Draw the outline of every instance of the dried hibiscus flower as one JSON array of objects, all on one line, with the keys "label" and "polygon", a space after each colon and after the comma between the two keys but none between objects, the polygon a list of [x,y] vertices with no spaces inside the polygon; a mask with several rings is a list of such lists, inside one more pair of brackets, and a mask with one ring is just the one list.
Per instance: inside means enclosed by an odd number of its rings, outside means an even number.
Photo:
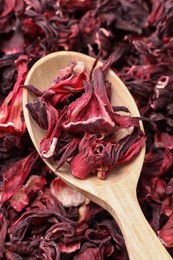
[{"label": "dried hibiscus flower", "polygon": [[13,89],[8,95],[4,101],[0,108],[0,136],[4,134],[1,134],[5,132],[7,133],[11,133],[17,135],[21,135],[24,133],[25,129],[25,123],[22,117],[22,112],[23,114],[22,107],[22,97],[23,89],[19,87],[24,81],[26,74],[28,70],[27,65],[28,56],[22,55],[16,60],[16,64],[18,72],[18,74],[16,82]]},{"label": "dried hibiscus flower", "polygon": [[0,191],[0,206],[2,206],[5,201],[6,201],[14,195],[21,187],[28,176],[31,170],[31,169],[38,158],[37,152],[33,151],[28,156],[23,159],[16,162],[10,169],[5,172],[3,176],[4,180],[4,184]]},{"label": "dried hibiscus flower", "polygon": [[[131,117],[128,112],[125,115],[120,113],[121,108],[111,105],[108,93],[110,93],[111,84],[105,80],[105,74],[110,63],[108,60],[102,67],[96,68],[93,72],[93,79],[90,80],[86,73],[82,62],[73,62],[68,66],[59,72],[57,77],[48,90],[41,92],[34,86],[25,86],[39,98],[34,102],[26,105],[33,118],[39,126],[46,130],[46,136],[40,141],[40,153],[43,158],[48,158],[53,156],[57,163],[58,169],[66,160],[70,163],[72,174],[77,177],[83,179],[87,178],[91,174],[95,174],[101,179],[105,179],[109,171],[117,164],[130,160],[135,154],[139,152],[145,141],[145,136],[139,125],[139,118]],[[126,107],[123,111],[128,111]]]}]

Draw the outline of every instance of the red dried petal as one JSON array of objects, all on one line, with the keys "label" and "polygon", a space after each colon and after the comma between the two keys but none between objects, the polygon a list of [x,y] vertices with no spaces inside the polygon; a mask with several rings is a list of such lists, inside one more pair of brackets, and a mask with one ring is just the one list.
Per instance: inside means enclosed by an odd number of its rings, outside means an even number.
[{"label": "red dried petal", "polygon": [[158,20],[161,19],[161,18],[164,13],[165,8],[165,4],[164,1],[155,1],[153,0],[151,1],[152,5],[151,13],[148,15],[147,20],[147,24],[148,26],[152,26],[158,23]]},{"label": "red dried petal", "polygon": [[85,201],[85,197],[80,194],[80,193],[73,189],[68,185],[60,179],[57,176],[52,182],[50,188],[52,194],[61,202],[64,207],[76,207],[84,203]]},{"label": "red dried petal", "polygon": [[[58,146],[57,148],[58,150],[56,154],[55,158],[58,158],[57,162],[56,160],[57,165],[57,169],[61,167],[68,159],[74,156],[75,152],[78,148],[78,147],[80,140],[79,138],[74,138],[61,148]],[[64,141],[66,140],[63,140],[62,135],[61,137],[61,141]],[[67,138],[67,135],[66,136]]]},{"label": "red dried petal", "polygon": [[157,177],[153,179],[152,178],[151,183],[153,183],[152,191],[153,195],[152,193],[152,199],[153,197],[156,201],[161,202],[161,199],[163,199],[165,195],[166,191],[166,182],[160,178],[158,177]]},{"label": "red dried petal", "polygon": [[48,128],[45,137],[41,140],[40,145],[40,151],[41,155],[45,158],[48,158],[54,155],[55,149],[57,144],[58,138],[61,132],[61,126],[64,116],[63,112],[61,113],[60,113],[50,104],[46,104],[47,119],[48,123]]},{"label": "red dried petal", "polygon": [[67,115],[68,119],[63,125],[64,129],[69,131],[80,132],[97,133],[97,134],[106,132],[106,134],[111,133],[113,128],[115,125],[110,115],[110,111],[113,112],[110,102],[107,97],[106,88],[104,81],[104,76],[101,68],[94,72],[95,77],[93,85],[90,81],[85,82],[85,93],[81,97],[70,104],[67,109]]},{"label": "red dried petal", "polygon": [[38,156],[35,151],[33,152],[23,159],[14,164],[4,175],[3,177],[4,179],[4,186],[3,186],[0,198],[0,205],[1,205],[17,192],[25,181],[28,176],[33,165],[36,161],[38,158]]},{"label": "red dried petal", "polygon": [[43,176],[31,175],[29,179],[25,185],[24,184],[24,188],[28,195],[29,194],[32,192],[32,193],[38,190],[42,189],[42,188],[47,182],[45,178]]},{"label": "red dried petal", "polygon": [[28,69],[26,64],[28,60],[28,56],[21,56],[17,59],[16,64],[18,71],[18,77],[13,89],[6,98],[4,102],[0,108],[0,131],[10,133],[17,135],[20,135],[24,133],[26,126],[25,128],[25,123],[22,117],[22,95],[23,91],[20,87],[21,84],[23,84],[26,74]]},{"label": "red dried petal", "polygon": [[170,248],[173,246],[173,215],[172,215],[167,222],[163,227],[158,233],[158,235],[163,244],[167,247]]},{"label": "red dried petal", "polygon": [[32,115],[32,117],[34,120],[38,125],[40,127],[43,129],[47,130],[48,126],[48,122],[47,113],[45,106],[45,102],[42,101],[42,100],[38,100],[33,103],[28,103],[26,106],[26,107]]},{"label": "red dried petal", "polygon": [[74,256],[74,260],[91,259],[97,259],[102,260],[106,259],[113,253],[114,249],[111,243],[109,242],[110,238],[111,237],[105,237],[107,238],[103,238],[101,243],[100,244],[98,248],[95,243],[89,242],[85,242],[81,248],[79,252],[79,253]]},{"label": "red dried petal", "polygon": [[61,253],[65,253],[68,254],[76,251],[80,249],[81,245],[82,244],[78,241],[73,241],[75,242],[66,244],[61,242],[57,243]]},{"label": "red dried petal", "polygon": [[84,35],[84,37],[88,38],[87,39],[87,41],[91,42],[90,41],[90,37],[93,41],[94,40],[96,31],[98,30],[101,24],[101,20],[100,17],[96,16],[93,10],[89,10],[89,11],[85,13],[82,17],[81,21],[80,22],[80,27]]},{"label": "red dried petal", "polygon": [[41,189],[47,183],[44,177],[35,175],[32,175],[29,179],[26,184],[22,186],[22,188],[15,193],[10,200],[10,203],[12,207],[16,209],[16,211],[20,212],[25,207],[29,204],[30,198],[31,193],[32,193],[32,197],[34,196],[35,192]]},{"label": "red dried petal", "polygon": [[54,259],[58,259],[56,260],[60,259],[60,252],[59,248],[55,242],[54,241],[50,241],[42,240],[39,247],[43,250],[44,254],[43,252],[42,257],[45,257],[43,258],[49,260]]},{"label": "red dried petal", "polygon": [[97,174],[98,178],[105,179],[107,172],[111,169],[116,165],[127,161],[131,159],[135,154],[139,152],[142,146],[145,142],[146,138],[141,131],[135,131],[135,129],[132,133],[119,140],[109,139],[105,141],[100,138],[97,138],[96,135],[86,134],[85,135],[79,144],[79,150],[78,154],[73,157],[70,162],[71,170],[73,175],[80,178],[84,179],[88,177],[88,175],[92,173]]},{"label": "red dried petal", "polygon": [[23,53],[24,51],[24,37],[21,28],[21,23],[18,19],[16,22],[16,28],[11,37],[10,40],[5,41],[5,39],[0,45],[1,51],[2,51],[7,55],[9,55],[17,53]]},{"label": "red dried petal", "polygon": [[165,196],[163,200],[162,198],[162,214],[163,212],[166,216],[170,217],[173,213],[172,203],[171,198],[172,200],[171,196]]},{"label": "red dried petal", "polygon": [[61,69],[58,73],[57,77],[54,82],[49,88],[49,89],[43,92],[43,98],[50,97],[49,100],[54,107],[58,103],[60,103],[67,100],[70,96],[77,92],[79,92],[84,89],[83,88],[83,80],[89,79],[86,73],[84,68],[84,64],[81,62],[72,62],[71,64],[64,69]]},{"label": "red dried petal", "polygon": [[166,190],[166,194],[169,195],[173,194],[173,178],[171,178],[167,185]]},{"label": "red dried petal", "polygon": [[7,16],[8,14],[14,10],[16,0],[12,0],[9,2],[8,0],[4,0],[2,4],[3,10],[1,13],[1,17]]},{"label": "red dried petal", "polygon": [[29,199],[27,194],[24,189],[21,188],[21,189],[14,194],[10,200],[10,203],[13,208],[17,211],[19,212],[23,210],[29,202]]},{"label": "red dried petal", "polygon": [[60,6],[67,9],[69,12],[73,12],[77,10],[87,10],[85,9],[89,8],[90,4],[91,4],[91,0],[67,0],[69,1],[64,0],[60,0],[59,3]]},{"label": "red dried petal", "polygon": [[161,134],[157,133],[155,135],[155,143],[156,147],[166,148],[167,149],[171,149],[169,150],[173,149],[173,136],[168,133],[164,132],[160,133]]},{"label": "red dried petal", "polygon": [[93,247],[89,247],[84,250],[82,251],[84,252],[80,252],[74,256],[74,260],[78,260],[87,259],[87,258],[92,260],[97,259],[103,260],[103,258],[101,258],[99,252],[99,248],[95,247],[94,249],[94,245]]},{"label": "red dried petal", "polygon": [[[134,140],[132,136],[133,134],[133,132],[130,136],[129,134],[129,138],[124,142],[122,150],[123,150],[122,154],[118,159],[117,163],[127,162],[127,161],[131,160],[134,156],[136,154],[141,150],[141,148],[144,144],[146,140],[146,138],[143,132],[142,131],[138,131],[140,132],[137,132],[135,138],[134,136]],[[133,140],[130,140],[131,139]]]},{"label": "red dried petal", "polygon": [[5,251],[5,242],[7,233],[8,225],[8,221],[3,211],[1,211],[0,214],[0,258],[3,259],[3,254]]},{"label": "red dried petal", "polygon": [[173,162],[173,152],[172,154],[171,150],[167,149],[166,148],[163,154],[163,159],[162,164],[159,170],[159,175],[165,174],[170,168],[172,166]]},{"label": "red dried petal", "polygon": [[91,173],[98,174],[99,174],[99,177],[104,179],[106,173],[108,169],[107,162],[108,164],[109,153],[110,151],[109,144],[105,145],[94,135],[85,134],[79,145],[79,153],[71,159],[70,163],[71,169],[72,174],[77,177],[83,179],[87,178]]}]

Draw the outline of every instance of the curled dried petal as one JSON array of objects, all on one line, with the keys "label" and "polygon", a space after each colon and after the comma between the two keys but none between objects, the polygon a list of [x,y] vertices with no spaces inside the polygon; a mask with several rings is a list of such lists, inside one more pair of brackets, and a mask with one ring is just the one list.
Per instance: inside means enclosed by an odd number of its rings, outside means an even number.
[{"label": "curled dried petal", "polygon": [[23,91],[20,87],[21,84],[23,84],[26,74],[28,69],[27,68],[26,61],[27,63],[28,57],[26,56],[21,56],[17,59],[16,63],[18,71],[17,81],[16,82],[13,89],[8,95],[3,103],[0,108],[0,131],[10,133],[17,135],[20,135],[24,133],[25,129],[25,123],[22,117],[22,95]]},{"label": "curled dried petal", "polygon": [[38,156],[35,151],[31,153],[28,156],[23,159],[19,161],[10,168],[4,175],[4,185],[1,192],[0,197],[0,205],[1,205],[17,192],[25,181],[29,174],[32,167],[38,158]]},{"label": "curled dried petal", "polygon": [[65,183],[60,179],[58,177],[56,178],[55,178],[51,184],[50,190],[51,188],[51,193],[61,202],[64,207],[76,207],[84,203],[86,198],[77,191],[73,189]]}]

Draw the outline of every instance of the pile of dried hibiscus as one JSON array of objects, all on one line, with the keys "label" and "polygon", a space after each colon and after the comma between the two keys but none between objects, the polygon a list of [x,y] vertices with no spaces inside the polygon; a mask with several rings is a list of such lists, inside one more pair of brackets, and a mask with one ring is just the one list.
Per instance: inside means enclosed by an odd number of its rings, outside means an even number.
[{"label": "pile of dried hibiscus", "polygon": [[173,140],[172,132],[173,128],[173,39],[172,35],[173,21],[173,0],[139,0],[135,1],[121,0],[110,1],[88,0],[81,1],[67,0],[17,0],[11,1],[5,0],[1,2],[0,13],[0,69],[0,182],[0,259],[101,259],[111,259],[124,260],[128,258],[122,235],[114,220],[107,212],[71,189],[54,175],[44,164],[37,154],[31,142],[26,129],[22,111],[22,88],[27,72],[36,61],[43,56],[54,51],[65,50],[72,50],[82,52],[96,57],[99,51],[103,61],[111,55],[113,59],[112,67],[128,87],[135,99],[142,116],[149,118],[153,122],[152,126],[144,121],[145,132],[147,136],[147,147],[144,165],[138,185],[138,198],[143,211],[154,230],[171,255],[173,256]]}]

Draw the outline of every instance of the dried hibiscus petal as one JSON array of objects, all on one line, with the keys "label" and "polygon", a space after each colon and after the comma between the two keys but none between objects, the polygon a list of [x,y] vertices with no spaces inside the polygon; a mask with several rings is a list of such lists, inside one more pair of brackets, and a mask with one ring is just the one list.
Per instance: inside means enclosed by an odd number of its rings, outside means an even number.
[{"label": "dried hibiscus petal", "polygon": [[13,208],[17,211],[19,212],[29,204],[29,200],[28,196],[25,191],[25,190],[21,188],[21,189],[14,194],[10,200],[10,203]]},{"label": "dried hibiscus petal", "polygon": [[12,91],[9,93],[4,102],[1,106],[0,109],[0,131],[2,132],[11,133],[16,135],[20,135],[24,133],[25,129],[25,123],[22,117],[22,97],[23,89],[19,86],[24,83],[25,76],[27,72],[27,67],[26,62],[27,64],[28,57],[23,55],[18,58],[16,62],[17,70],[18,68],[18,73],[17,80]]},{"label": "dried hibiscus petal", "polygon": [[87,8],[89,8],[90,4],[91,4],[91,0],[82,0],[84,1],[78,0],[72,0],[68,1],[64,0],[60,0],[59,3],[60,6],[67,9],[69,12],[73,12],[77,10],[83,10]]},{"label": "dried hibiscus petal", "polygon": [[3,175],[4,181],[4,185],[2,188],[0,196],[0,205],[1,205],[16,193],[21,187],[25,181],[28,176],[33,165],[36,161],[38,158],[38,156],[35,151],[31,153],[28,156],[21,160],[17,162]]},{"label": "dried hibiscus petal", "polygon": [[48,121],[47,114],[45,106],[45,102],[41,101],[42,100],[38,100],[36,101],[32,104],[30,103],[26,105],[27,109],[32,113],[32,116],[33,118],[40,127],[46,130],[48,127]]},{"label": "dried hibiscus petal", "polygon": [[112,108],[108,99],[106,91],[106,88],[103,77],[104,77],[102,70],[100,68],[95,71],[94,76],[94,82],[85,82],[85,93],[78,99],[71,103],[67,109],[67,121],[63,125],[64,129],[68,131],[96,133],[98,134],[101,133],[109,134],[112,132],[115,125],[109,113],[109,109],[113,112]]},{"label": "dried hibiscus petal", "polygon": [[31,175],[29,179],[25,185],[24,185],[16,192],[14,194],[10,200],[10,203],[12,207],[16,209],[16,211],[20,212],[24,207],[29,204],[30,198],[31,197],[33,197],[37,191],[37,190],[42,189],[42,188],[46,183],[46,181],[44,177],[35,175]]},{"label": "dried hibiscus petal", "polygon": [[172,247],[173,245],[173,238],[172,240],[173,236],[173,215],[172,215],[164,226],[159,232],[159,237],[161,240],[166,246],[167,247]]},{"label": "dried hibiscus petal", "polygon": [[113,250],[112,244],[110,242],[110,237],[107,237],[101,240],[103,241],[101,242],[99,247],[97,247],[95,243],[90,242],[86,242],[81,248],[78,254],[75,255],[74,260],[87,259],[98,259],[103,260],[107,258],[112,254]]},{"label": "dried hibiscus petal", "polygon": [[55,106],[60,103],[67,102],[68,102],[68,98],[76,93],[81,92],[83,89],[83,80],[89,79],[85,71],[84,64],[81,62],[72,62],[70,65],[65,68],[60,70],[58,73],[56,78],[50,87],[46,90],[42,92],[38,90],[38,89],[31,85],[25,85],[24,87],[26,88],[37,96],[42,97],[42,99],[49,100],[50,103],[54,106]]},{"label": "dried hibiscus petal", "polygon": [[[46,123],[48,122],[47,130],[46,132],[46,136],[41,140],[40,145],[40,152],[43,157],[48,158],[54,155],[56,146],[57,144],[58,138],[61,132],[61,124],[63,120],[64,116],[64,113],[58,112],[51,104],[47,104],[46,102],[46,109],[47,117],[45,117]],[[42,119],[42,115],[40,110],[39,113],[39,117],[41,113],[41,117]],[[31,110],[34,111],[34,110],[35,109]],[[40,119],[39,121],[41,121]]]},{"label": "dried hibiscus petal", "polygon": [[84,203],[85,201],[85,197],[75,190],[73,189],[60,179],[57,176],[52,182],[50,188],[52,194],[61,202],[64,207],[76,207]]},{"label": "dried hibiscus petal", "polygon": [[1,260],[3,258],[3,254],[5,250],[5,243],[6,233],[7,235],[8,222],[3,210],[1,210],[0,213],[0,256]]},{"label": "dried hibiscus petal", "polygon": [[98,138],[94,135],[85,134],[79,145],[79,153],[71,159],[70,163],[72,174],[77,177],[84,179],[91,173],[97,174],[100,179],[105,179],[106,175],[109,171],[111,169],[117,164],[128,161],[141,149],[141,145],[143,145],[145,141],[145,137],[142,132],[134,131],[132,133],[121,139],[116,143],[112,139],[105,141]]},{"label": "dried hibiscus petal", "polygon": [[77,177],[84,179],[91,173],[93,173],[97,174],[100,178],[104,179],[107,172],[109,168],[107,164],[109,159],[109,157],[111,150],[111,145],[110,143],[106,144],[105,142],[101,142],[96,136],[97,135],[85,134],[79,145],[79,153],[71,159],[70,163],[72,174]]}]

